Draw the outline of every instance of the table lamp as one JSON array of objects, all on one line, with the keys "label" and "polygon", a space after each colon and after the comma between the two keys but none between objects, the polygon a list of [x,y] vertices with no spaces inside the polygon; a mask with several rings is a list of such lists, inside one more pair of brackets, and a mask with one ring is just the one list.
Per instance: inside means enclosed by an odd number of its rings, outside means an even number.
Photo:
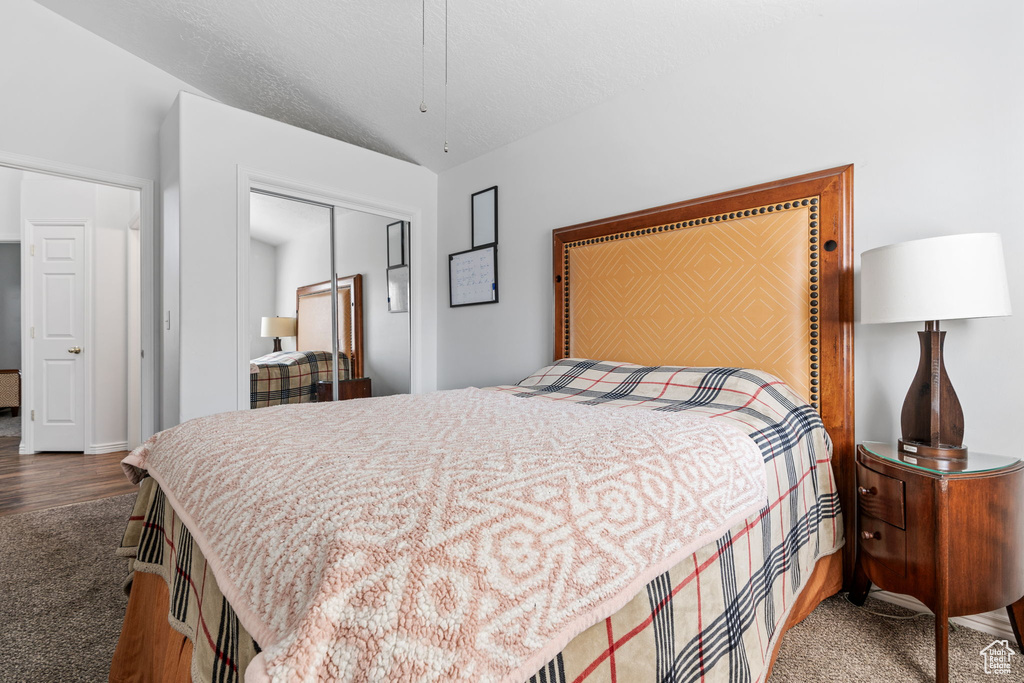
[{"label": "table lamp", "polygon": [[997,233],[975,233],[940,237],[903,242],[866,251],[861,255],[861,323],[885,323],[924,321],[925,329],[919,333],[920,363],[902,408],[900,452],[918,457],[942,460],[962,460],[967,458],[967,447],[963,445],[964,420],[961,405],[947,375],[943,360],[944,331],[939,330],[939,320],[1007,316],[1011,311],[1001,239]]},{"label": "table lamp", "polygon": [[278,352],[282,351],[281,342],[281,337],[292,337],[296,336],[296,318],[292,317],[262,317],[261,332],[261,336],[265,338],[270,337],[274,337],[274,346],[273,351]]}]

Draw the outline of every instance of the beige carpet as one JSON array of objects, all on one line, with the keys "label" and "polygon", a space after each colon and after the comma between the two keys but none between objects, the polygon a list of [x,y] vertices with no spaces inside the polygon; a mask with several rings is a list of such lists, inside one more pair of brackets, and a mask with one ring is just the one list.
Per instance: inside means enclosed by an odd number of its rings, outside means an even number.
[{"label": "beige carpet", "polygon": [[[895,615],[912,615],[911,611],[870,598],[863,609],[856,608],[841,595],[825,601],[803,622],[785,635],[770,683],[867,682],[882,681],[886,683],[934,681],[934,617],[929,615],[909,620],[894,620],[870,614],[866,610]],[[985,674],[981,650],[989,645],[996,637],[972,629],[952,625],[949,648],[951,682],[1015,683],[1024,680],[1024,662],[1019,653],[1011,657],[1011,676]]]},{"label": "beige carpet", "polygon": [[[126,561],[113,555],[135,498],[132,494],[50,510],[0,517],[0,683],[67,681],[106,681],[109,662],[119,634],[126,601],[120,587],[126,571]],[[926,616],[908,621],[889,620],[858,609],[841,597],[828,599],[786,636],[770,683],[863,682],[934,681],[933,620]],[[1011,676],[984,675],[980,650],[992,642],[993,636],[964,628],[955,628],[950,637],[951,682],[1015,683],[1024,680],[1024,657],[1013,656]],[[879,612],[911,614],[906,610],[870,599],[866,607]]]},{"label": "beige carpet", "polygon": [[126,560],[114,555],[135,499],[134,493],[65,507],[0,517],[0,683],[106,681],[110,662],[120,629],[127,600],[120,586],[127,572]]}]

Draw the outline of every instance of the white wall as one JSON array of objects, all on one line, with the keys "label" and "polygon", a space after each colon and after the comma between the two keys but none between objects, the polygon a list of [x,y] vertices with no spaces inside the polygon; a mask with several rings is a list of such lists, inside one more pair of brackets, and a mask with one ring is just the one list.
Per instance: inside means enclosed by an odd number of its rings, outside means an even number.
[{"label": "white wall", "polygon": [[[159,169],[158,134],[163,119],[179,91],[200,92],[185,83],[30,0],[3,0],[0,4],[0,65],[0,90],[3,100],[0,133],[0,154],[30,157],[63,166],[67,165],[156,181]],[[156,312],[152,325],[157,328],[160,318],[159,289],[149,289],[143,305]],[[148,375],[141,379],[151,405],[155,399],[156,378]],[[160,253],[149,254],[145,272],[159,274]],[[144,237],[144,248],[159,239],[157,234]],[[145,349],[151,359],[160,355],[159,347]],[[149,328],[147,338],[160,337]],[[146,207],[157,216],[156,206]]]},{"label": "white wall", "polygon": [[161,280],[156,298],[159,303],[157,314],[160,344],[160,379],[158,389],[160,393],[158,429],[164,429],[179,423],[179,408],[177,394],[180,354],[179,336],[177,332],[180,316],[178,291],[180,287],[179,254],[180,196],[180,140],[179,109],[175,105],[169,112],[160,130],[159,142],[160,154],[161,239],[158,251],[160,262],[159,272]]},{"label": "white wall", "polygon": [[277,248],[273,245],[254,239],[250,239],[249,264],[250,357],[256,358],[272,352],[274,343],[272,338],[261,337],[261,322],[264,315],[269,317],[288,314],[278,313],[276,304],[277,288]]},{"label": "white wall", "polygon": [[[988,3],[986,7],[946,1],[889,3],[876,1],[827,6],[819,16],[787,23],[689,65],[685,69],[440,175],[439,180],[439,385],[443,388],[513,382],[552,359],[551,229],[849,163],[855,163],[855,252],[906,239],[971,231],[1000,231],[1009,264],[1024,257],[1024,232],[1018,203],[1024,182],[1024,43],[1018,34],[1024,23],[1024,3]],[[965,411],[967,444],[980,450],[1016,452],[1010,409],[1024,381],[1024,361],[1015,350],[1024,335],[1024,277],[1010,268],[1011,291],[1016,317],[947,323],[947,366]],[[900,406],[917,366],[916,324],[857,326],[857,437],[889,440],[898,435]],[[500,187],[500,304],[453,309],[447,306],[446,254],[469,247],[469,194],[495,184]]]},{"label": "white wall", "polygon": [[[86,430],[86,452],[106,452],[125,449],[128,439],[128,336],[127,291],[130,286],[138,287],[138,283],[130,283],[128,277],[128,227],[131,216],[132,191],[26,172],[20,195],[20,211],[23,221],[54,219],[87,220],[91,222],[93,243],[92,278],[93,346],[85,349],[83,356],[92,368],[93,386],[87,399],[92,406],[92,420]],[[32,367],[24,367],[25,385]]]},{"label": "white wall", "polygon": [[[362,206],[391,206],[411,216],[420,238],[413,243],[412,262],[435,262],[437,175],[426,169],[185,93],[177,101],[166,125],[177,129],[165,133],[168,147],[176,136],[181,141],[176,155],[171,149],[163,160],[170,166],[163,182],[166,200],[176,186],[179,197],[178,205],[163,212],[168,240],[177,240],[168,250],[178,249],[180,282],[166,282],[163,291],[168,309],[180,311],[180,321],[169,333],[179,338],[180,363],[177,374],[164,377],[168,416],[182,420],[248,405],[248,370],[240,350],[237,315],[239,308],[238,232],[239,208],[248,206],[248,196],[239,197],[239,167],[320,188],[325,192],[344,195]],[[430,390],[436,385],[436,270],[424,268],[414,272],[412,325],[417,334],[413,346],[414,390]]]},{"label": "white wall", "polygon": [[0,63],[8,66],[0,70],[0,90],[3,94],[3,124],[0,128],[0,150],[137,177],[155,179],[158,171],[157,137],[161,122],[179,90],[197,91],[190,86],[30,0],[4,0],[0,5]]},{"label": "white wall", "polygon": [[21,237],[20,214],[20,191],[22,179],[22,171],[4,167],[0,167],[0,242],[11,241],[20,241]]},{"label": "white wall", "polygon": [[129,396],[128,363],[139,364],[140,358],[128,358],[128,288],[138,289],[139,282],[129,282],[128,235],[131,217],[131,196],[138,193],[98,184],[95,188],[96,219],[94,225],[95,240],[94,245],[93,306],[95,337],[95,346],[93,350],[94,380],[92,391],[94,410],[93,447],[106,446],[108,451],[115,445],[128,443],[128,403],[139,401],[138,395]]},{"label": "white wall", "polygon": [[394,220],[360,212],[352,212],[341,215],[336,224],[336,268],[340,276],[362,273],[363,278],[364,342],[364,375],[371,378],[372,395],[379,396],[410,392],[410,312],[394,313],[388,311],[386,226]]},{"label": "white wall", "polygon": [[[325,208],[323,214],[323,230],[307,230],[292,234],[290,239],[279,245],[277,249],[277,266],[275,315],[292,317],[296,315],[296,290],[300,287],[330,280],[331,267],[330,256],[330,211]],[[282,338],[282,348],[287,351],[294,351],[296,347],[296,338]]]}]

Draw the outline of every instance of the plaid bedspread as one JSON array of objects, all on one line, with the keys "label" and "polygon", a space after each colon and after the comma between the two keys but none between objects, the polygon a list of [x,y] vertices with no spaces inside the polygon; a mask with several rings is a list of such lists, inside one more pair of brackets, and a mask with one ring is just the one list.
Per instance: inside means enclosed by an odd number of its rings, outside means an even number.
[{"label": "plaid bedspread", "polygon": [[[492,388],[527,399],[560,400],[665,411],[690,411],[742,425],[762,450],[768,477],[769,500],[765,508],[651,582],[621,610],[575,637],[556,658],[529,680],[533,683],[640,681],[762,681],[778,631],[818,558],[842,547],[840,506],[829,462],[831,446],[817,413],[775,378],[755,371],[727,368],[647,368],[626,364],[566,359],[545,368],[516,385]],[[167,580],[171,596],[171,624],[194,643],[193,677],[196,682],[237,681],[259,648],[238,622],[193,539],[152,479],[145,479],[118,553],[132,558],[130,569],[160,574]]]},{"label": "plaid bedspread", "polygon": [[[331,351],[306,351],[302,352],[275,352],[250,361],[250,408],[259,408],[274,405],[311,402],[316,400],[317,382],[332,380]],[[349,379],[349,358],[343,353],[339,353],[339,379]]]},{"label": "plaid bedspread", "polygon": [[147,476],[140,484],[140,490],[117,554],[129,558],[129,574],[124,590],[129,593],[134,572],[139,571],[160,575],[168,585],[170,601],[169,623],[175,630],[189,638],[193,645],[192,675],[194,683],[236,683],[242,681],[246,666],[260,650],[256,643],[240,624],[234,611],[222,594],[204,556],[154,480]]},{"label": "plaid bedspread", "polygon": [[838,551],[843,543],[839,499],[829,461],[832,447],[818,414],[778,379],[762,372],[732,368],[651,368],[628,364],[566,359],[544,368],[515,386],[497,387],[528,399],[548,399],[668,411],[689,411],[743,426],[761,449],[768,478],[768,504],[760,511],[655,580],[615,615],[578,635],[531,683],[642,681],[763,681],[777,634],[819,557]]}]

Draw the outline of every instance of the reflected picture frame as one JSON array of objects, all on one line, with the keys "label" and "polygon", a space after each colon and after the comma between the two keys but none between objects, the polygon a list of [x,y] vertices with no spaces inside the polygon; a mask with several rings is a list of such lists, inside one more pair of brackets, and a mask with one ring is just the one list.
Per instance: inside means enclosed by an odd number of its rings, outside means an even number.
[{"label": "reflected picture frame", "polygon": [[408,265],[388,267],[387,272],[388,311],[392,313],[403,313],[409,311],[409,288],[410,277]]},{"label": "reflected picture frame", "polygon": [[471,194],[471,245],[474,249],[498,243],[498,186],[488,188]]},{"label": "reflected picture frame", "polygon": [[406,233],[404,221],[398,221],[387,225],[387,264],[388,268],[403,266],[407,266],[406,257]]}]

